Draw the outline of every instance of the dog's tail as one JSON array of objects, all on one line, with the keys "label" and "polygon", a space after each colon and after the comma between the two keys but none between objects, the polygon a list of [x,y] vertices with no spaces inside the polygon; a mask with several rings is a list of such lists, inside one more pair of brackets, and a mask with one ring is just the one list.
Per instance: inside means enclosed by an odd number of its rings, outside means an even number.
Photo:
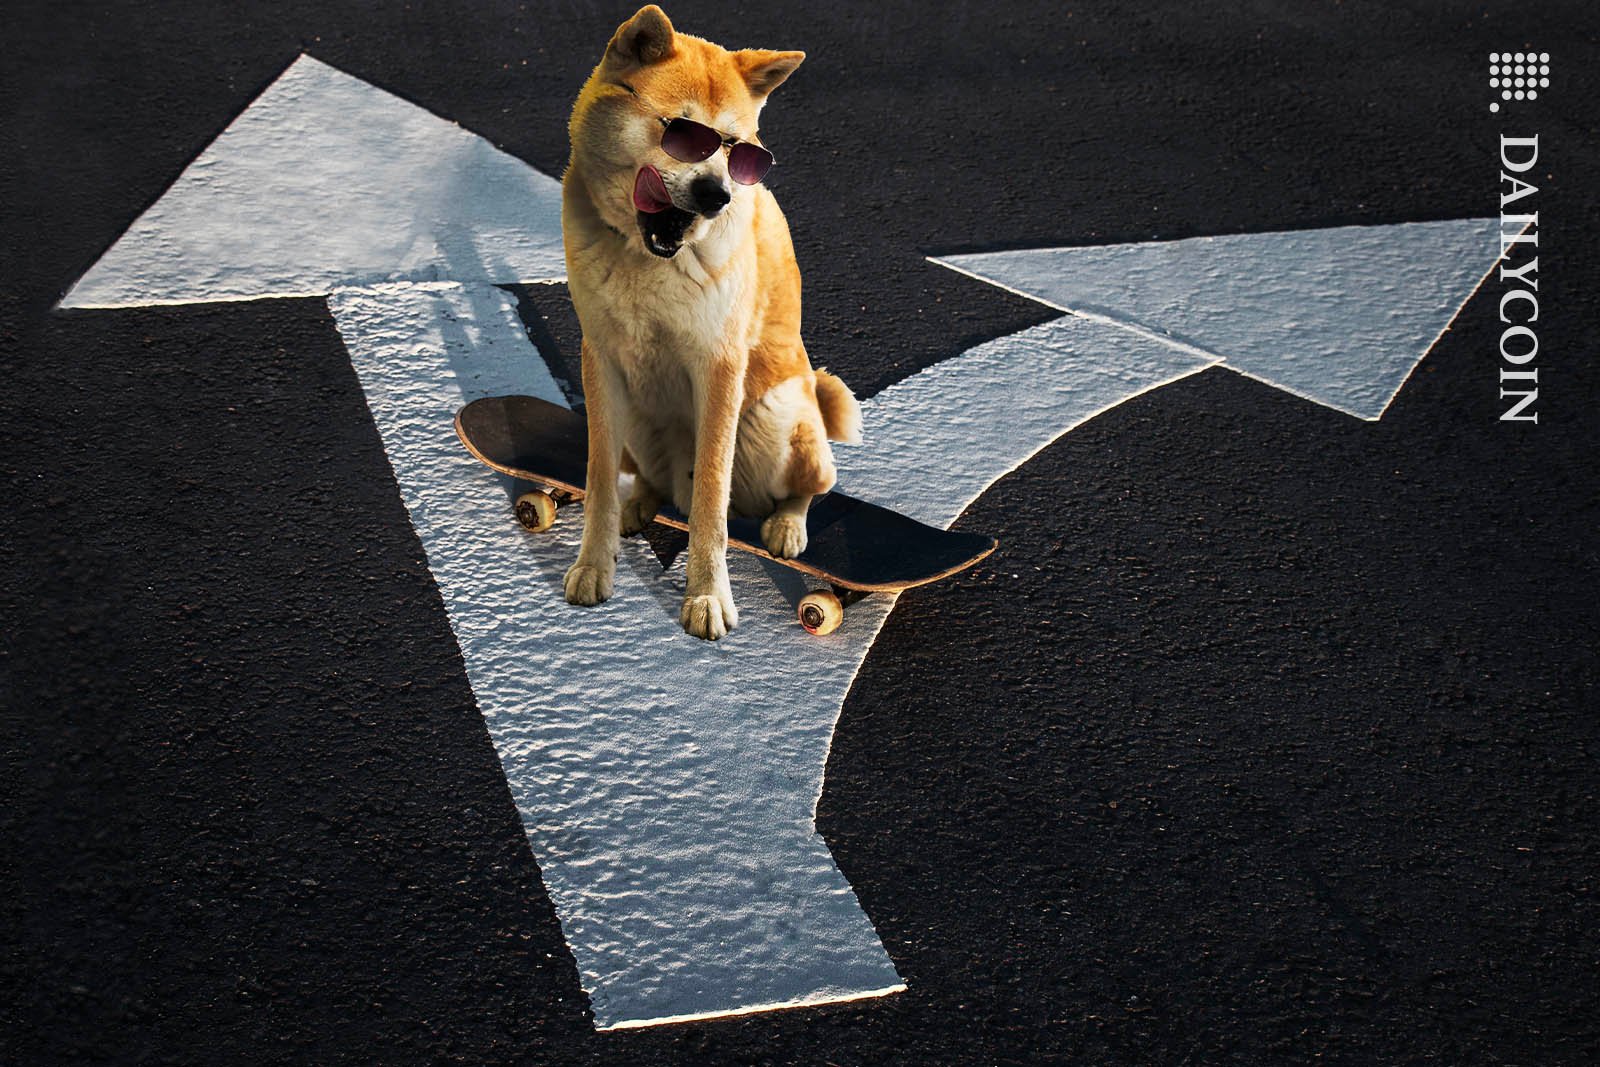
[{"label": "dog's tail", "polygon": [[859,404],[850,389],[836,376],[819,368],[816,372],[816,396],[826,432],[829,440],[858,445],[861,441],[861,414]]}]

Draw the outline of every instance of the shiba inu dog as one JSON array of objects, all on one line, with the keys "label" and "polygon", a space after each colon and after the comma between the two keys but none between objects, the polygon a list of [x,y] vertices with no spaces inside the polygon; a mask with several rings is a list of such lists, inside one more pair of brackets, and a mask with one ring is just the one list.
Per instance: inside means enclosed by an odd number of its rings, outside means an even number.
[{"label": "shiba inu dog", "polygon": [[[776,557],[794,557],[806,548],[806,507],[836,481],[829,440],[858,442],[861,412],[852,393],[837,377],[812,368],[800,335],[800,280],[787,223],[771,192],[759,183],[773,159],[759,141],[757,118],[768,97],[802,62],[802,51],[731,50],[675,30],[662,9],[650,4],[620,26],[577,98],[570,121],[571,156],[563,178],[563,227],[569,286],[582,329],[581,363],[590,432],[585,520],[579,557],[565,576],[565,596],[572,604],[595,605],[611,595],[619,535],[642,531],[665,500],[687,514],[690,530],[682,624],[690,634],[716,640],[738,624],[726,564],[728,513],[761,518],[764,546]],[[620,500],[619,471],[634,474],[631,497]]]}]

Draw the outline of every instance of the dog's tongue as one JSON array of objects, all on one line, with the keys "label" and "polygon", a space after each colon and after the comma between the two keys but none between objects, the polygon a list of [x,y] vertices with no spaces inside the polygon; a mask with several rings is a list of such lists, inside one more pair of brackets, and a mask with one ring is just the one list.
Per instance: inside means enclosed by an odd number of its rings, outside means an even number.
[{"label": "dog's tongue", "polygon": [[632,196],[634,206],[641,212],[652,214],[662,211],[672,206],[672,201],[659,172],[652,165],[647,165],[638,170]]}]

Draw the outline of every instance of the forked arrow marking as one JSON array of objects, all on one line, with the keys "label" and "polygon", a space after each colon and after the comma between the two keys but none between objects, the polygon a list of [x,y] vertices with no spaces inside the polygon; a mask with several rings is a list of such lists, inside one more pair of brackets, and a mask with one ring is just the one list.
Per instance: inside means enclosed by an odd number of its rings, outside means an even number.
[{"label": "forked arrow marking", "polygon": [[[831,736],[847,691],[895,600],[879,596],[857,606],[841,630],[822,640],[802,636],[791,619],[797,576],[741,553],[729,560],[742,628],[715,646],[684,637],[676,624],[682,565],[663,572],[642,542],[625,542],[614,600],[594,610],[572,610],[561,599],[560,576],[576,550],[576,521],[533,539],[510,522],[496,477],[461,451],[450,429],[454,409],[483,394],[526,393],[563,400],[500,284],[562,279],[558,184],[465,130],[306,56],[298,59],[213,143],[66,296],[63,307],[111,307],[325,294],[356,370],[411,518],[445,602],[472,686],[600,1027],[616,1028],[877,995],[904,987],[813,824]],[[1222,355],[1096,318],[1070,315],[982,345],[900,382],[864,403],[868,444],[838,453],[844,488],[946,527],[986,488],[1064,432],[1131,397],[1220,362]],[[1258,270],[1273,271],[1274,243],[1260,242]]]}]

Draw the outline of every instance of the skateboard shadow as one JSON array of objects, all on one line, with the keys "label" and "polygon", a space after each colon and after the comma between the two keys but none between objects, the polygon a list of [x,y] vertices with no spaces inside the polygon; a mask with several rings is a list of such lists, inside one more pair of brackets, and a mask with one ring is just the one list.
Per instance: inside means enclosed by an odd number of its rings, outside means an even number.
[{"label": "skateboard shadow", "polygon": [[758,562],[776,589],[785,599],[791,609],[796,609],[800,601],[810,590],[805,578],[801,573],[792,568],[761,557],[754,557]]},{"label": "skateboard shadow", "polygon": [[[629,573],[658,604],[661,612],[674,626],[678,625],[685,588],[681,556],[665,568],[650,544],[641,536],[623,538],[619,546],[617,582],[630,580]],[[565,601],[565,575],[567,568],[576,558],[576,540],[580,536],[584,517],[581,503],[561,507],[557,520],[558,527],[565,525],[572,537],[553,546],[551,533],[522,532],[530,550],[554,551],[556,557],[549,566],[536,568],[535,588],[529,589],[529,596],[547,596],[559,604]],[[506,497],[508,513],[518,496],[542,486],[505,475],[496,473]],[[575,606],[567,606],[573,611],[588,610]]]}]

